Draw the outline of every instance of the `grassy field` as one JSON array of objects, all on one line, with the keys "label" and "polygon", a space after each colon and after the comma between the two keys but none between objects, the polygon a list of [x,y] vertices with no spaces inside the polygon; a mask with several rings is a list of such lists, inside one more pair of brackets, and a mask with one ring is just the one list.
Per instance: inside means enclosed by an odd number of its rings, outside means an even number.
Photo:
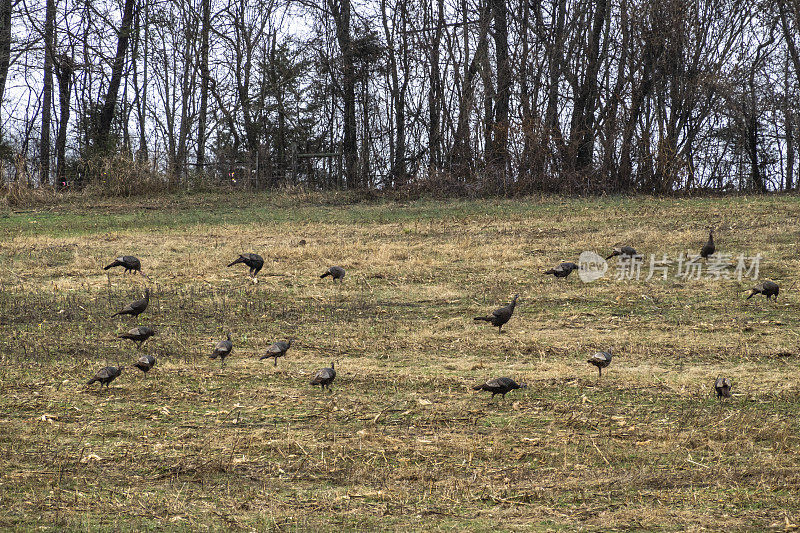
[{"label": "grassy field", "polygon": [[[348,202],[345,196],[235,194],[151,200],[76,200],[64,206],[4,212],[0,224],[0,528],[28,530],[491,530],[785,530],[800,522],[799,287],[791,287],[800,269],[800,203],[796,197],[748,197],[687,199],[621,198],[387,202]],[[782,284],[779,300],[745,299],[752,280],[681,280],[674,265],[667,279],[615,281],[613,264],[606,278],[592,283],[541,275],[544,270],[590,249],[607,255],[614,244],[633,244],[644,256],[697,252],[715,226],[718,253],[761,255],[760,274]],[[136,325],[154,325],[160,333],[142,348],[159,361],[147,377],[128,367],[107,391],[85,385],[102,365],[133,363],[139,352],[115,336]],[[470,386],[496,376],[510,376],[529,385],[493,403]],[[472,318],[507,303],[516,292],[521,300],[504,333]],[[122,253],[140,256],[151,281],[101,268]],[[267,259],[258,284],[249,283],[244,266],[225,267],[239,252],[258,252]],[[108,316],[143,293],[146,285],[153,291],[150,308],[137,319]],[[335,360],[338,375],[331,394],[309,386],[310,375]],[[257,359],[273,340],[297,339],[279,365]],[[235,349],[224,369],[207,355],[228,330]],[[601,380],[585,358],[611,346],[617,356]],[[734,397],[721,403],[712,394],[717,375],[732,377]],[[349,270],[342,286],[318,278],[333,263]]]}]

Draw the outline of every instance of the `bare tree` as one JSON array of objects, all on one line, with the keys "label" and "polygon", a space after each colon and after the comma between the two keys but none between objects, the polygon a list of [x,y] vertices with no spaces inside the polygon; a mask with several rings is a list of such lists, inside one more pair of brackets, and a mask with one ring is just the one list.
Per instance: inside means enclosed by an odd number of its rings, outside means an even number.
[{"label": "bare tree", "polygon": [[508,136],[510,113],[510,101],[512,78],[508,49],[508,25],[506,0],[490,0],[491,9],[494,22],[494,33],[497,85],[494,104],[494,115],[490,127],[492,134],[491,143],[487,148],[489,165],[496,180],[500,180],[496,185],[498,191],[508,192],[506,179],[508,160]]},{"label": "bare tree", "polygon": [[209,46],[211,0],[201,0],[202,6],[201,38],[200,47],[200,74],[201,78],[200,99],[200,104],[198,122],[197,149],[196,164],[198,171],[205,172],[206,158],[206,151],[208,112],[208,100],[210,79],[209,60]]},{"label": "bare tree", "polygon": [[55,13],[55,0],[46,0],[46,9],[44,29],[44,61],[43,72],[44,76],[42,100],[40,157],[41,183],[50,183],[50,154],[51,146],[50,142],[51,114],[53,87],[53,57],[55,45],[54,39]]},{"label": "bare tree", "polygon": [[109,146],[109,136],[115,112],[120,84],[122,79],[125,57],[128,45],[136,0],[125,0],[120,28],[118,34],[117,48],[110,79],[99,121],[96,136],[96,142],[98,147],[106,150]]},{"label": "bare tree", "polygon": [[595,135],[595,113],[598,93],[597,78],[601,60],[600,55],[603,28],[606,18],[607,0],[595,0],[594,10],[592,14],[592,22],[586,49],[586,69],[577,91],[570,128],[570,157],[574,156],[574,162],[570,162],[569,167],[580,174],[587,173],[591,169]]},{"label": "bare tree", "polygon": [[463,2],[464,7],[462,23],[465,36],[465,42],[463,55],[464,73],[459,100],[457,125],[450,154],[450,169],[458,177],[464,179],[472,174],[474,170],[470,125],[470,119],[475,101],[475,81],[480,69],[480,63],[487,54],[489,23],[491,19],[489,10],[485,7],[481,12],[478,34],[478,42],[474,55],[469,58],[467,11]]},{"label": "bare tree", "polygon": [[[401,0],[394,5],[390,25],[387,4],[386,0],[381,0],[381,13],[385,39],[388,44],[388,57],[390,81],[391,86],[390,91],[394,117],[394,134],[389,140],[392,157],[392,166],[390,172],[391,184],[397,187],[403,187],[408,181],[406,160],[407,156],[406,135],[406,116],[407,96],[410,80],[410,54],[407,22],[409,17],[406,2]],[[395,44],[399,36],[400,51],[396,50]]]},{"label": "bare tree", "polygon": [[194,45],[197,35],[197,27],[195,14],[187,4],[181,3],[180,7],[182,14],[184,33],[183,39],[185,44],[182,55],[182,70],[180,78],[180,106],[181,110],[179,126],[175,170],[175,176],[179,178],[185,174],[186,168],[189,135],[192,125],[193,115],[190,111],[190,102],[195,91],[197,69],[195,68]]},{"label": "bare tree", "polygon": [[[4,98],[6,82],[10,65],[11,53],[11,28],[12,0],[0,0],[0,104],[5,102]],[[2,129],[0,129],[0,137],[1,139]]]},{"label": "bare tree", "polygon": [[435,26],[433,28],[433,35],[429,51],[430,84],[428,92],[429,124],[429,144],[428,148],[430,163],[433,169],[438,169],[441,165],[441,151],[442,147],[441,128],[441,109],[443,102],[443,92],[441,76],[440,51],[445,22],[444,17],[444,0],[436,0]]},{"label": "bare tree", "polygon": [[65,53],[59,56],[55,64],[59,88],[59,122],[55,148],[56,156],[56,184],[59,186],[65,183],[66,179],[65,170],[66,166],[65,155],[66,151],[67,133],[70,115],[70,99],[74,67],[72,58]]},{"label": "bare tree", "polygon": [[[146,107],[149,83],[148,84],[149,66],[149,3],[145,1],[143,9],[136,9],[134,17],[134,39],[132,53],[132,82],[135,95],[133,105],[137,112],[138,140],[137,161],[148,161],[148,142],[146,128]],[[140,58],[141,56],[142,84],[139,83]],[[145,20],[142,28],[142,18]]]},{"label": "bare tree", "polygon": [[[800,0],[779,0],[774,6],[749,0],[646,1],[642,0],[437,0],[433,2],[390,0],[227,0],[86,2],[82,0],[0,0],[0,92],[5,142],[41,169],[45,181],[52,165],[60,182],[73,167],[65,160],[76,150],[78,185],[97,149],[111,149],[118,130],[125,148],[171,180],[187,175],[191,161],[209,177],[225,175],[233,182],[272,187],[285,180],[311,187],[424,187],[439,191],[443,183],[460,193],[516,194],[534,191],[642,191],[662,193],[703,187],[771,189],[797,187],[797,109],[800,90]],[[5,79],[14,80],[15,91],[5,90]],[[309,25],[293,22],[300,15]]]},{"label": "bare tree", "polygon": [[359,188],[357,165],[358,157],[356,111],[355,87],[356,83],[351,30],[351,5],[350,0],[328,0],[328,6],[334,20],[336,37],[341,55],[341,68],[342,72],[341,89],[343,104],[343,139],[342,146],[344,155],[346,186],[350,188]]}]

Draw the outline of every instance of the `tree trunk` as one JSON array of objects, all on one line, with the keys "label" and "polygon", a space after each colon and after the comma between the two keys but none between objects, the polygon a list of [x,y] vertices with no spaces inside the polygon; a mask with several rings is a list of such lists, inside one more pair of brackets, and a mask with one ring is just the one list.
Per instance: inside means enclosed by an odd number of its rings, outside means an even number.
[{"label": "tree trunk", "polygon": [[442,98],[442,86],[440,68],[440,49],[444,23],[444,0],[437,0],[437,8],[436,23],[433,41],[430,52],[430,86],[428,95],[429,115],[429,144],[430,164],[431,168],[437,171],[441,169],[441,107],[443,103]]},{"label": "tree trunk", "polygon": [[522,53],[519,68],[520,95],[521,105],[521,118],[523,141],[522,155],[519,167],[517,181],[517,190],[523,184],[530,191],[531,177],[540,175],[539,169],[534,173],[531,165],[535,148],[534,143],[536,133],[538,128],[533,116],[531,105],[531,90],[529,84],[529,74],[528,70],[530,51],[529,35],[530,31],[530,2],[524,2],[520,30],[522,42]]},{"label": "tree trunk", "polygon": [[397,98],[395,102],[396,141],[395,160],[395,177],[399,185],[405,185],[408,181],[408,170],[406,162],[407,152],[406,125],[406,99],[411,75],[409,54],[410,54],[407,29],[407,21],[408,15],[406,2],[402,0],[399,3],[401,7],[400,15],[402,36],[401,41],[402,46],[401,57],[403,80],[397,90]]},{"label": "tree trunk", "polygon": [[746,132],[750,170],[750,185],[752,189],[761,192],[767,192],[766,186],[760,168],[758,153],[759,127],[757,114],[754,109],[751,109],[749,114],[746,118],[747,123]]},{"label": "tree trunk", "polygon": [[356,134],[357,130],[355,89],[356,81],[350,24],[351,16],[351,5],[350,0],[329,0],[329,5],[333,14],[336,27],[336,37],[342,56],[342,88],[344,113],[343,120],[344,124],[343,149],[345,168],[345,184],[347,188],[357,188],[362,184],[358,184],[358,170],[357,166],[358,150]]},{"label": "tree trunk", "polygon": [[65,152],[67,131],[70,114],[70,100],[73,71],[74,72],[72,58],[65,54],[59,57],[57,65],[57,75],[59,86],[59,102],[60,106],[59,127],[56,142],[56,180],[57,186],[66,186],[65,165]]},{"label": "tree trunk", "polygon": [[576,99],[570,135],[571,139],[570,144],[575,147],[575,153],[574,170],[581,174],[585,174],[591,168],[595,136],[594,123],[598,87],[597,82],[600,60],[599,56],[601,35],[606,17],[607,0],[596,0],[597,4],[593,16],[592,28],[587,51],[587,67],[584,79]]},{"label": "tree trunk", "polygon": [[[489,18],[487,9],[483,9],[481,13],[481,20],[477,47],[474,56],[468,62],[468,38],[465,37],[464,69],[465,71],[459,103],[459,112],[456,130],[450,155],[450,162],[449,166],[454,175],[461,179],[465,179],[470,176],[473,170],[473,157],[471,145],[471,133],[469,121],[474,101],[475,77],[478,73],[480,63],[488,45],[487,39]],[[467,22],[466,3],[464,7],[463,18],[464,31],[467,35]]]},{"label": "tree trunk", "polygon": [[[11,38],[11,26],[12,0],[0,0],[0,104],[4,103],[5,85],[10,64]],[[2,130],[0,129],[0,140],[2,139]],[[0,120],[0,128],[2,128],[2,120]]]},{"label": "tree trunk", "polygon": [[[144,36],[142,37],[139,11],[137,8],[134,20],[134,33],[135,37],[133,46],[132,59],[133,86],[136,95],[134,101],[136,106],[138,127],[139,145],[137,152],[136,160],[140,162],[144,162],[148,160],[148,153],[147,140],[145,126],[145,108],[147,96],[148,81],[149,23],[149,11],[145,3],[144,20]],[[138,67],[139,49],[143,41],[144,49],[142,57],[143,82],[140,89],[138,77]]]},{"label": "tree trunk", "polygon": [[790,27],[787,18],[788,16],[787,11],[786,0],[778,0],[778,4],[782,31],[786,42],[795,71],[795,76],[800,80],[800,57],[795,40],[795,34]]},{"label": "tree trunk", "polygon": [[[616,181],[617,190],[629,190],[634,189],[632,152],[634,148],[633,138],[644,108],[645,103],[653,88],[653,72],[656,62],[660,56],[656,52],[652,41],[647,41],[641,55],[641,77],[639,82],[633,87],[629,115],[623,127],[622,139],[619,151],[620,155],[620,161]],[[629,76],[631,80],[635,79],[636,70],[632,64]]]},{"label": "tree trunk", "polygon": [[496,93],[492,77],[488,46],[483,49],[483,53],[479,63],[481,76],[484,87],[483,114],[484,159],[488,159],[491,165],[491,157],[494,152],[492,145],[493,141],[493,136],[494,114],[493,105]]},{"label": "tree trunk", "polygon": [[[388,45],[388,55],[391,97],[394,110],[394,138],[390,138],[390,150],[392,157],[392,166],[390,172],[390,186],[401,187],[407,183],[406,153],[406,120],[405,116],[406,94],[409,80],[408,61],[407,15],[406,2],[401,0],[396,4],[393,22],[391,31],[388,22],[386,0],[381,0],[381,10],[384,33]],[[400,42],[402,47],[398,61],[398,54],[393,45],[394,37],[400,33]],[[403,81],[400,83],[400,68],[397,62],[402,62]]]},{"label": "tree trunk", "polygon": [[794,189],[794,167],[795,161],[794,130],[793,119],[791,111],[788,106],[784,109],[785,113],[786,146],[787,154],[785,190],[790,191]]},{"label": "tree trunk", "polygon": [[118,36],[117,48],[108,89],[100,117],[96,138],[96,144],[99,149],[104,150],[110,149],[109,142],[109,136],[115,112],[118,93],[123,73],[124,62],[128,44],[133,17],[135,0],[125,0],[120,30]]},{"label": "tree trunk", "polygon": [[277,104],[278,131],[273,140],[275,146],[277,162],[277,169],[276,176],[282,180],[286,178],[289,165],[287,158],[287,145],[288,138],[286,124],[286,111],[284,101],[284,92],[283,81],[278,73],[277,68],[278,60],[276,56],[277,52],[277,32],[273,32],[272,38],[269,70],[270,84],[272,87],[272,92]]},{"label": "tree trunk", "polygon": [[[795,76],[795,81],[800,80],[800,53],[797,48],[797,44],[795,40],[795,32],[792,31],[789,25],[786,0],[778,0],[781,27],[787,46],[789,53],[789,57],[794,68]],[[786,138],[787,159],[786,180],[786,190],[792,190],[794,187],[794,160],[795,160],[793,131],[794,125],[794,115],[792,111],[792,107],[787,102],[784,109]],[[788,66],[787,68],[786,83],[786,94],[789,94]]]},{"label": "tree trunk", "polygon": [[162,43],[163,47],[157,57],[161,55],[163,76],[163,112],[165,121],[164,132],[166,134],[167,158],[167,171],[170,176],[174,177],[177,160],[177,145],[175,133],[176,98],[177,84],[176,75],[177,68],[170,68],[170,62],[175,63],[174,56],[168,53],[166,43]]},{"label": "tree trunk", "polygon": [[616,80],[615,87],[609,96],[611,100],[605,113],[601,113],[604,117],[604,129],[603,158],[601,168],[601,175],[606,182],[603,187],[617,188],[617,181],[614,176],[617,157],[616,149],[619,141],[620,131],[623,121],[619,114],[619,110],[624,98],[625,86],[630,81],[625,79],[625,68],[629,61],[628,57],[631,52],[630,39],[630,23],[628,17],[629,8],[627,0],[621,0],[620,7],[619,25],[622,36],[620,55],[615,76]]},{"label": "tree trunk", "polygon": [[505,0],[491,0],[494,23],[495,56],[497,65],[497,80],[494,110],[494,119],[492,125],[492,137],[491,150],[489,154],[489,164],[493,171],[497,189],[507,194],[508,139],[510,108],[511,71],[508,48],[508,31],[507,8]]},{"label": "tree trunk", "polygon": [[53,87],[53,68],[54,34],[55,6],[54,0],[47,0],[46,5],[44,33],[44,82],[42,100],[42,118],[40,150],[41,184],[50,184],[50,152],[51,148],[50,141],[51,114]]},{"label": "tree trunk", "polygon": [[368,76],[365,76],[362,84],[362,131],[361,154],[359,159],[360,165],[359,171],[360,175],[360,185],[367,188],[371,186],[369,177],[370,173],[369,151],[370,127],[371,123],[369,119],[369,93],[368,95],[369,83]]},{"label": "tree trunk", "polygon": [[123,92],[121,100],[120,98],[121,108],[122,146],[126,153],[131,153],[131,149],[129,125],[132,108],[128,99],[128,85],[127,83],[122,86]]},{"label": "tree trunk", "polygon": [[563,135],[558,121],[559,83],[564,67],[564,45],[566,40],[565,21],[567,9],[567,0],[557,0],[555,20],[552,32],[552,45],[547,47],[547,60],[549,75],[547,90],[544,131],[542,146],[538,159],[533,168],[540,168],[544,171],[546,167],[546,160],[554,157],[555,150],[550,150],[551,142],[555,140],[559,148],[563,148]]},{"label": "tree trunk", "polygon": [[181,85],[181,112],[178,136],[178,142],[175,175],[177,180],[186,175],[186,164],[188,159],[187,152],[187,146],[191,121],[189,113],[189,101],[190,97],[194,92],[196,84],[196,70],[193,66],[194,62],[194,58],[192,54],[194,48],[188,44],[193,42],[196,36],[194,29],[191,24],[186,24],[185,41],[187,43],[183,66],[183,73]]},{"label": "tree trunk", "polygon": [[[785,190],[789,191],[794,188],[794,164],[795,158],[794,135],[794,118],[791,104],[790,106],[787,98],[783,105],[785,137],[787,158],[786,161],[786,171]],[[788,61],[787,62],[785,76],[785,94],[789,94],[790,89]]]},{"label": "tree trunk", "polygon": [[[756,95],[755,65],[759,62],[756,61],[751,70],[749,79],[748,94],[743,97],[743,104],[745,129],[747,149],[750,166],[750,188],[760,192],[767,192],[766,185],[761,170],[761,165],[758,152],[759,139],[760,135],[760,126],[758,116],[758,101]],[[758,59],[760,54],[756,54]]]},{"label": "tree trunk", "polygon": [[200,105],[198,121],[198,140],[196,162],[196,167],[199,172],[205,173],[205,164],[206,154],[205,150],[208,106],[209,80],[210,75],[209,68],[209,44],[210,22],[210,4],[211,0],[202,0],[202,21],[200,55],[201,87],[200,96]]}]

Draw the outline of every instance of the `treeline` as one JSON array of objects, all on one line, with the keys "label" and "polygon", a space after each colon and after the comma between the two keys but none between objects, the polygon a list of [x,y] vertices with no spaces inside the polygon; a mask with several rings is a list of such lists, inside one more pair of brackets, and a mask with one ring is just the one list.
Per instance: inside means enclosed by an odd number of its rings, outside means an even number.
[{"label": "treeline", "polygon": [[5,181],[71,187],[108,183],[128,192],[142,181],[178,187],[300,185],[315,188],[405,189],[460,194],[504,194],[638,191],[661,193],[684,190],[791,190],[796,188],[800,27],[800,0],[661,0],[215,0],[107,1],[67,0],[0,0],[0,154]]}]

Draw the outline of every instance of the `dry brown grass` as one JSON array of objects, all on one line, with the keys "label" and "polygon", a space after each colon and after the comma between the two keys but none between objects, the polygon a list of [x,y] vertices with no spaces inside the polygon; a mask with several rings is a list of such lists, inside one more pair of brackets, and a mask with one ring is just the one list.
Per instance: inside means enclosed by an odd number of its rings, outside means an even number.
[{"label": "dry brown grass", "polygon": [[[554,280],[540,272],[589,248],[603,253],[614,244],[632,243],[645,255],[700,249],[708,225],[716,226],[719,251],[763,253],[762,273],[789,289],[799,267],[800,208],[795,198],[679,199],[629,198],[390,204],[318,205],[316,197],[239,195],[179,199],[159,209],[145,209],[152,201],[15,214],[0,220],[0,320],[2,352],[0,410],[0,526],[21,529],[289,529],[356,530],[397,529],[780,530],[800,520],[798,440],[798,291],[785,289],[776,303],[744,298],[745,283],[677,280],[641,282]],[[86,390],[85,380],[105,362],[129,364],[136,351],[113,336],[135,324],[154,324],[162,333],[144,346],[159,362],[147,378],[128,370],[107,391]],[[142,293],[146,280],[101,268],[120,252],[139,255],[155,289],[150,309],[136,321],[107,318],[119,305]],[[468,386],[502,374],[527,382],[529,387],[491,405]],[[471,318],[503,304],[517,291],[522,299],[505,335]],[[258,285],[248,284],[244,268],[223,266],[244,250],[261,253],[267,260]],[[339,374],[330,395],[308,386],[310,373],[335,359]],[[601,381],[585,360],[592,351],[614,345],[619,354]],[[236,347],[225,370],[207,358],[214,343],[230,329]],[[277,365],[257,359],[270,341],[291,336],[298,342]],[[733,377],[735,398],[722,404],[711,397],[713,380],[719,373]],[[342,287],[318,278],[331,263],[349,269]]]}]

